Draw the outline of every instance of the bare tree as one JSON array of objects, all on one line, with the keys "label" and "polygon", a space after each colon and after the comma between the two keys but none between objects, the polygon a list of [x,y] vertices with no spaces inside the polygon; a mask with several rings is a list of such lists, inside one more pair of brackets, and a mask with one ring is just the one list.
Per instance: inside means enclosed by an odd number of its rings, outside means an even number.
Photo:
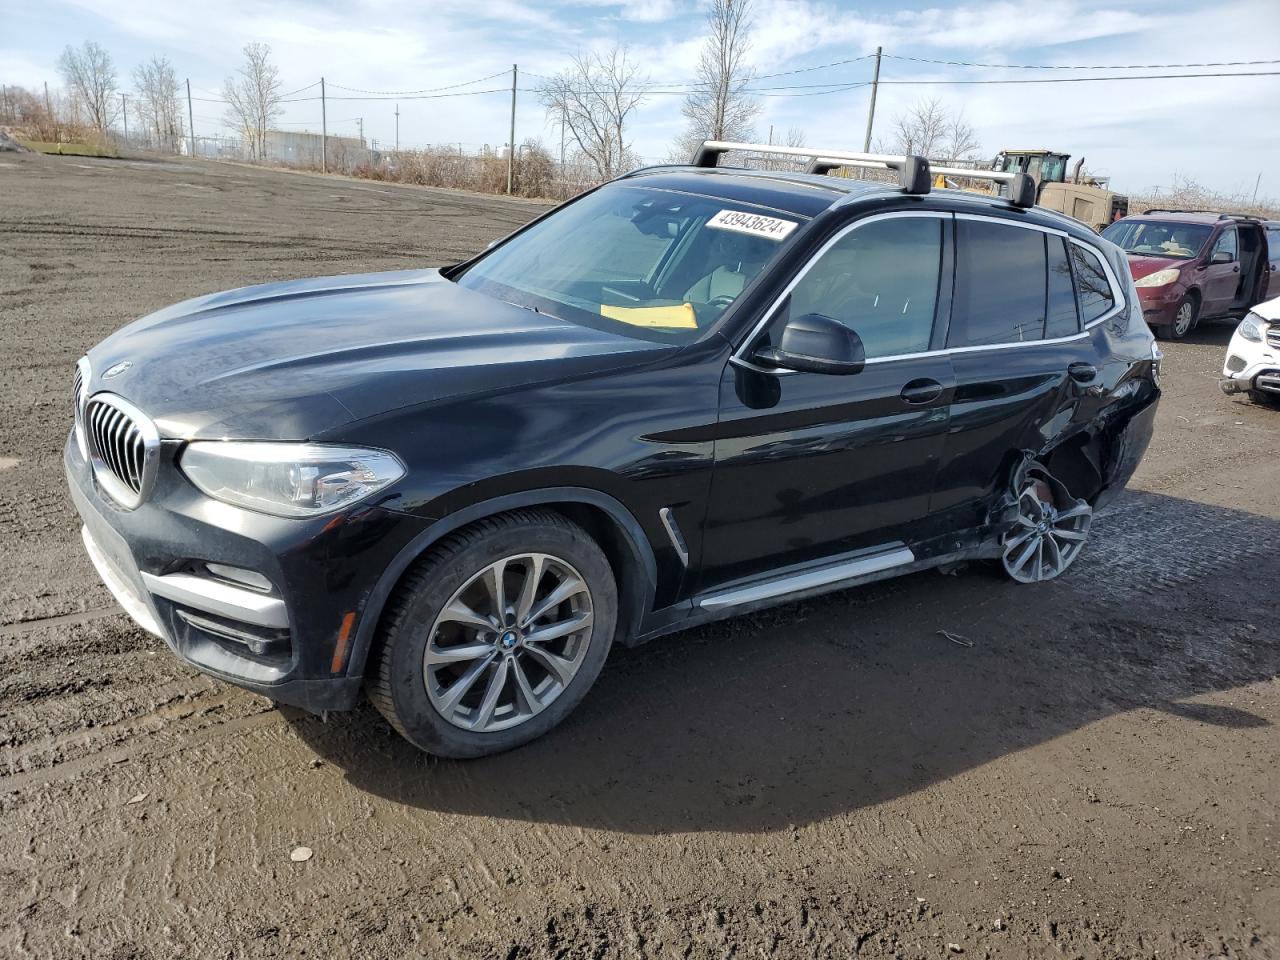
[{"label": "bare tree", "polygon": [[109,53],[95,41],[85,41],[78,50],[69,45],[65,48],[58,61],[58,69],[70,93],[74,110],[81,111],[91,127],[101,134],[105,134],[118,115],[120,106],[117,96],[117,79],[115,69]]},{"label": "bare tree", "polygon": [[629,58],[625,47],[616,45],[606,53],[580,53],[574,56],[569,67],[542,83],[536,93],[554,122],[568,135],[580,156],[593,168],[600,179],[610,179],[634,165],[635,158],[624,136],[626,120],[643,101],[645,80],[639,76],[639,68]]},{"label": "bare tree", "polygon": [[[802,171],[807,167],[810,158],[771,154],[762,154],[758,165],[761,169],[780,171]],[[806,146],[806,136],[803,129],[796,127],[789,127],[777,145],[795,148],[802,148]]]},{"label": "bare tree", "polygon": [[178,142],[183,138],[185,127],[180,106],[178,85],[173,67],[166,57],[158,56],[136,67],[133,75],[138,103],[137,109],[147,133],[148,139],[153,145],[176,152]]},{"label": "bare tree", "polygon": [[242,48],[245,60],[237,75],[225,79],[222,97],[228,102],[227,122],[240,130],[253,159],[265,158],[267,132],[272,121],[284,111],[281,105],[281,85],[278,68],[270,63],[270,45],[253,41]]},{"label": "bare tree", "polygon": [[980,148],[974,129],[966,120],[962,110],[952,110],[936,98],[919,101],[908,110],[894,116],[891,140],[884,152],[915,154],[942,161],[970,160],[974,158]]},{"label": "bare tree", "polygon": [[750,48],[751,0],[712,0],[707,15],[708,33],[698,62],[696,86],[686,98],[682,110],[688,126],[676,141],[675,150],[685,162],[704,140],[749,141],[754,135],[754,123],[760,111],[760,103],[746,89],[755,76],[745,60]]}]

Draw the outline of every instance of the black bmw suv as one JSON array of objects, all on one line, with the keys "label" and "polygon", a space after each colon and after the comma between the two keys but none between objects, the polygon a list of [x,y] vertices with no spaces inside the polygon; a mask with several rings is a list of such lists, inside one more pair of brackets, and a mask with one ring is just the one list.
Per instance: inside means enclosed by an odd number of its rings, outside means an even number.
[{"label": "black bmw suv", "polygon": [[1023,583],[1060,575],[1083,550],[1093,514],[1125,485],[1146,448],[1158,395],[1159,359],[1122,252],[1075,221],[1031,206],[1025,183],[1009,185],[1015,200],[931,189],[926,162],[842,155],[850,163],[898,169],[902,185],[716,166],[727,145],[708,145],[692,165],[640,169],[558,207],[470,260],[450,267],[266,284],[190,300],[131,323],[95,347],[79,362],[65,466],[89,556],[124,610],[194,667],[282,702],[322,711],[353,707],[363,691],[403,736],[435,755],[469,758],[510,748],[550,730],[585,696],[615,641],[631,645],[702,622],[869,581],[972,560],[989,560]]}]

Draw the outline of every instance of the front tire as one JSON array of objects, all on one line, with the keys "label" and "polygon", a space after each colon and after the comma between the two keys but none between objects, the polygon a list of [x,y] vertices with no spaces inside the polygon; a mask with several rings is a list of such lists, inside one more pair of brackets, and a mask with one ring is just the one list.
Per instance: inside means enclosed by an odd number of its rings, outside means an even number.
[{"label": "front tire", "polygon": [[1199,305],[1197,300],[1193,295],[1188,295],[1183,298],[1175,312],[1173,320],[1170,324],[1157,325],[1153,328],[1157,337],[1164,340],[1180,340],[1185,338],[1196,325],[1198,318]]},{"label": "front tire", "polygon": [[391,599],[373,654],[367,687],[370,700],[399,733],[422,750],[444,758],[471,758],[507,751],[547,733],[573,710],[599,675],[611,646],[617,617],[617,592],[612,570],[602,550],[584,530],[551,510],[517,511],[484,520],[445,538],[406,576]]}]

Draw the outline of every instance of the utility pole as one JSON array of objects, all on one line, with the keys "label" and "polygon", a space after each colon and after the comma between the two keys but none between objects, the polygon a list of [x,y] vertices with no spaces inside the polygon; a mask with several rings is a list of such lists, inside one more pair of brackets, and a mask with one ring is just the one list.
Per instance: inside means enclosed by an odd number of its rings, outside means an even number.
[{"label": "utility pole", "polygon": [[321,92],[322,116],[322,132],[321,155],[322,172],[327,172],[327,114],[325,84],[325,80],[322,76],[320,80]]},{"label": "utility pole", "polygon": [[189,77],[186,81],[186,87],[188,104],[189,124],[189,130],[191,153],[193,159],[195,156],[195,140],[191,92]]},{"label": "utility pole", "polygon": [[863,148],[865,153],[870,151],[873,124],[881,62],[882,47],[878,46],[876,52],[874,72],[872,81],[868,116]]},{"label": "utility pole", "polygon": [[362,147],[364,146],[363,127],[363,117],[357,118],[360,142]]},{"label": "utility pole", "polygon": [[399,119],[400,113],[397,102],[395,112],[395,148],[397,155],[400,149],[399,126]]},{"label": "utility pole", "polygon": [[513,182],[515,151],[515,119],[518,72],[518,65],[513,64],[512,77],[512,88],[510,133],[507,180],[507,195],[511,194],[513,190]]},{"label": "utility pole", "polygon": [[51,104],[47,81],[44,81],[44,95],[46,107],[46,112],[48,116],[50,124],[54,126],[55,142],[60,142],[60,131],[57,127],[52,109]]},{"label": "utility pole", "polygon": [[1252,202],[1256,204],[1258,190],[1260,185],[1260,181],[1262,173],[1260,171],[1256,179],[1255,184],[1255,188],[1253,194]]},{"label": "utility pole", "polygon": [[124,138],[127,144],[128,138],[127,113],[127,95],[121,93],[122,109],[122,115],[124,131]]}]

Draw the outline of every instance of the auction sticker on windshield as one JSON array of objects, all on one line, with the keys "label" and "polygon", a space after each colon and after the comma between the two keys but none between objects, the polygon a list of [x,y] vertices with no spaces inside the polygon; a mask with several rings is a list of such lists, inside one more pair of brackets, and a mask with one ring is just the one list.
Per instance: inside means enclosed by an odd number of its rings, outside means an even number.
[{"label": "auction sticker on windshield", "polygon": [[732,231],[780,241],[786,237],[799,225],[795,222],[783,219],[731,210],[722,210],[706,222],[707,227]]}]

